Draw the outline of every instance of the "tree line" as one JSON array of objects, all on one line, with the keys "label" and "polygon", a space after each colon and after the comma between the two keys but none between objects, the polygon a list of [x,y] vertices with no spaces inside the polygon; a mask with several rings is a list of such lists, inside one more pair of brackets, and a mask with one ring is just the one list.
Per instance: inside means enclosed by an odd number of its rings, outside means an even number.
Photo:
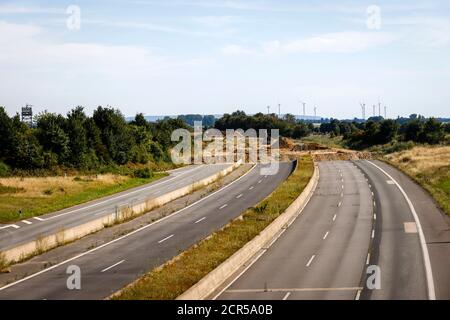
[{"label": "tree line", "polygon": [[49,169],[56,166],[65,166],[80,169],[94,169],[104,165],[122,165],[127,163],[170,162],[170,157],[168,151],[172,143],[170,138],[173,130],[179,128],[189,128],[181,119],[166,119],[153,123],[147,122],[142,114],[137,114],[133,121],[127,122],[119,110],[112,108],[99,106],[90,117],[85,114],[83,107],[77,107],[73,109],[65,116],[58,114],[45,112],[36,116],[32,128],[22,122],[18,114],[10,118],[4,108],[0,106],[0,161],[12,168],[23,169]]},{"label": "tree line", "polygon": [[414,114],[410,116],[408,122],[403,119],[399,120],[385,119],[381,117],[370,118],[365,122],[358,122],[340,121],[336,119],[332,119],[329,123],[321,123],[319,130],[322,133],[327,133],[333,136],[343,136],[344,141],[349,147],[359,149],[367,148],[376,145],[383,145],[394,141],[405,142],[409,141],[418,143],[437,144],[444,142],[446,134],[450,134],[450,123],[443,123],[433,118],[427,118]]},{"label": "tree line", "polygon": [[227,129],[242,129],[244,130],[253,129],[257,130],[262,129],[279,129],[279,134],[282,136],[298,139],[306,136],[313,132],[314,128],[313,124],[296,120],[295,116],[291,114],[287,114],[281,118],[274,114],[268,114],[258,113],[254,115],[248,115],[243,111],[236,111],[230,114],[224,114],[222,118],[215,121],[215,128],[223,131]]}]

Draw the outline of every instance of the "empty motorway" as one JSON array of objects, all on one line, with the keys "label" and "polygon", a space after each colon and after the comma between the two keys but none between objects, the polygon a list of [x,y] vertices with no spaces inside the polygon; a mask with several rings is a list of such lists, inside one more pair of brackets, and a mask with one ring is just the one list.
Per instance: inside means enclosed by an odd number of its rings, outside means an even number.
[{"label": "empty motorway", "polygon": [[[353,162],[345,161],[319,162],[320,179],[314,194],[300,216],[295,221],[271,246],[258,254],[244,266],[210,297],[218,299],[416,299],[450,299],[450,236],[448,218],[438,209],[429,195],[403,174],[382,162],[361,160]],[[379,287],[367,289],[368,266],[379,266]]]},{"label": "empty motorway", "polygon": [[56,233],[61,230],[71,228],[101,217],[115,212],[117,207],[140,202],[145,199],[154,198],[185,186],[193,185],[192,183],[208,177],[230,166],[230,164],[213,164],[211,165],[204,165],[190,166],[172,171],[169,176],[149,184],[130,189],[122,192],[59,211],[5,225],[0,225],[0,251],[31,241],[43,236]]},{"label": "empty motorway", "polygon": [[[293,163],[280,163],[279,171],[274,175],[261,175],[260,171],[261,165],[257,165],[240,178],[189,206],[173,214],[79,255],[17,281],[0,288],[0,299],[102,299],[126,285],[154,267],[158,266],[226,224],[237,216],[247,208],[256,204],[268,195],[283,181],[288,177],[293,168]],[[81,274],[81,290],[68,290],[66,283],[68,277],[67,268],[72,265],[80,266]]]}]

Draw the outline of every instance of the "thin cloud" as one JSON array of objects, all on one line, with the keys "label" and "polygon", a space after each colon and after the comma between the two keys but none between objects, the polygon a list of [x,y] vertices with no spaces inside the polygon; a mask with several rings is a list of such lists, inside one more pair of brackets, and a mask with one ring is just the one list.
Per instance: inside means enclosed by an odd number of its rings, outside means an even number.
[{"label": "thin cloud", "polygon": [[232,23],[236,20],[236,17],[232,16],[203,16],[199,17],[196,17],[192,18],[193,21],[203,26],[215,28],[223,27],[228,25]]},{"label": "thin cloud", "polygon": [[391,34],[376,32],[362,32],[348,31],[350,32],[328,33],[302,39],[282,42],[278,40],[265,42],[257,49],[248,48],[237,45],[229,45],[221,49],[221,52],[228,55],[247,55],[251,54],[266,55],[266,56],[284,54],[307,53],[351,53],[360,52],[375,47],[387,45],[395,41],[398,37]]},{"label": "thin cloud", "polygon": [[185,36],[201,37],[224,38],[228,38],[232,36],[235,32],[233,29],[219,30],[213,32],[200,30],[195,30],[158,24],[151,23],[147,22],[117,21],[111,21],[95,19],[84,19],[83,23],[105,27],[121,28],[130,29],[136,29],[148,31],[166,33],[171,34],[175,34]]},{"label": "thin cloud", "polygon": [[0,14],[64,14],[66,10],[56,8],[46,7],[26,6],[11,4],[0,4]]}]

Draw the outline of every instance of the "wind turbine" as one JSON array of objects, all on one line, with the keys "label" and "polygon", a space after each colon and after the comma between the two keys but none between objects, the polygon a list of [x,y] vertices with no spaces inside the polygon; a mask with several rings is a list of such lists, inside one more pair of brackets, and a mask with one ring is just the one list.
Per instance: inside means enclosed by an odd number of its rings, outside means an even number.
[{"label": "wind turbine", "polygon": [[386,120],[387,116],[387,107],[385,104],[384,109],[384,117]]},{"label": "wind turbine", "polygon": [[314,116],[317,117],[317,105],[315,105],[314,110]]},{"label": "wind turbine", "polygon": [[282,104],[278,103],[278,113],[280,119],[281,117],[281,105]]},{"label": "wind turbine", "polygon": [[306,102],[302,101],[301,102],[303,106],[303,115],[305,118],[306,114]]},{"label": "wind turbine", "polygon": [[373,117],[377,116],[376,115],[376,105],[373,105]]},{"label": "wind turbine", "polygon": [[270,106],[267,106],[267,111],[268,109],[267,113],[269,116],[270,112]]},{"label": "wind turbine", "polygon": [[365,103],[361,102],[360,103],[360,104],[362,112],[362,119],[365,120]]}]

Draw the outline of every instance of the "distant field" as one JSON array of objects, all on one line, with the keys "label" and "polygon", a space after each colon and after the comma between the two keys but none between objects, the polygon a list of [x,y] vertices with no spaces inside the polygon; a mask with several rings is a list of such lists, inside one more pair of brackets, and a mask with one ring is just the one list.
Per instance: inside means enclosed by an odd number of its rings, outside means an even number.
[{"label": "distant field", "polygon": [[390,154],[385,156],[385,159],[412,177],[426,189],[430,192],[447,214],[450,215],[450,147],[422,147],[415,147],[411,149]]},{"label": "distant field", "polygon": [[302,142],[306,142],[317,143],[327,147],[334,148],[344,148],[344,145],[342,137],[343,136],[339,136],[331,137],[328,135],[310,135],[299,140]]},{"label": "distant field", "polygon": [[166,176],[166,173],[156,173],[150,178],[137,178],[128,176],[108,174],[103,175],[81,176],[53,177],[23,177],[0,178],[0,223],[6,223],[59,210],[122,191],[134,187],[151,182]]}]

